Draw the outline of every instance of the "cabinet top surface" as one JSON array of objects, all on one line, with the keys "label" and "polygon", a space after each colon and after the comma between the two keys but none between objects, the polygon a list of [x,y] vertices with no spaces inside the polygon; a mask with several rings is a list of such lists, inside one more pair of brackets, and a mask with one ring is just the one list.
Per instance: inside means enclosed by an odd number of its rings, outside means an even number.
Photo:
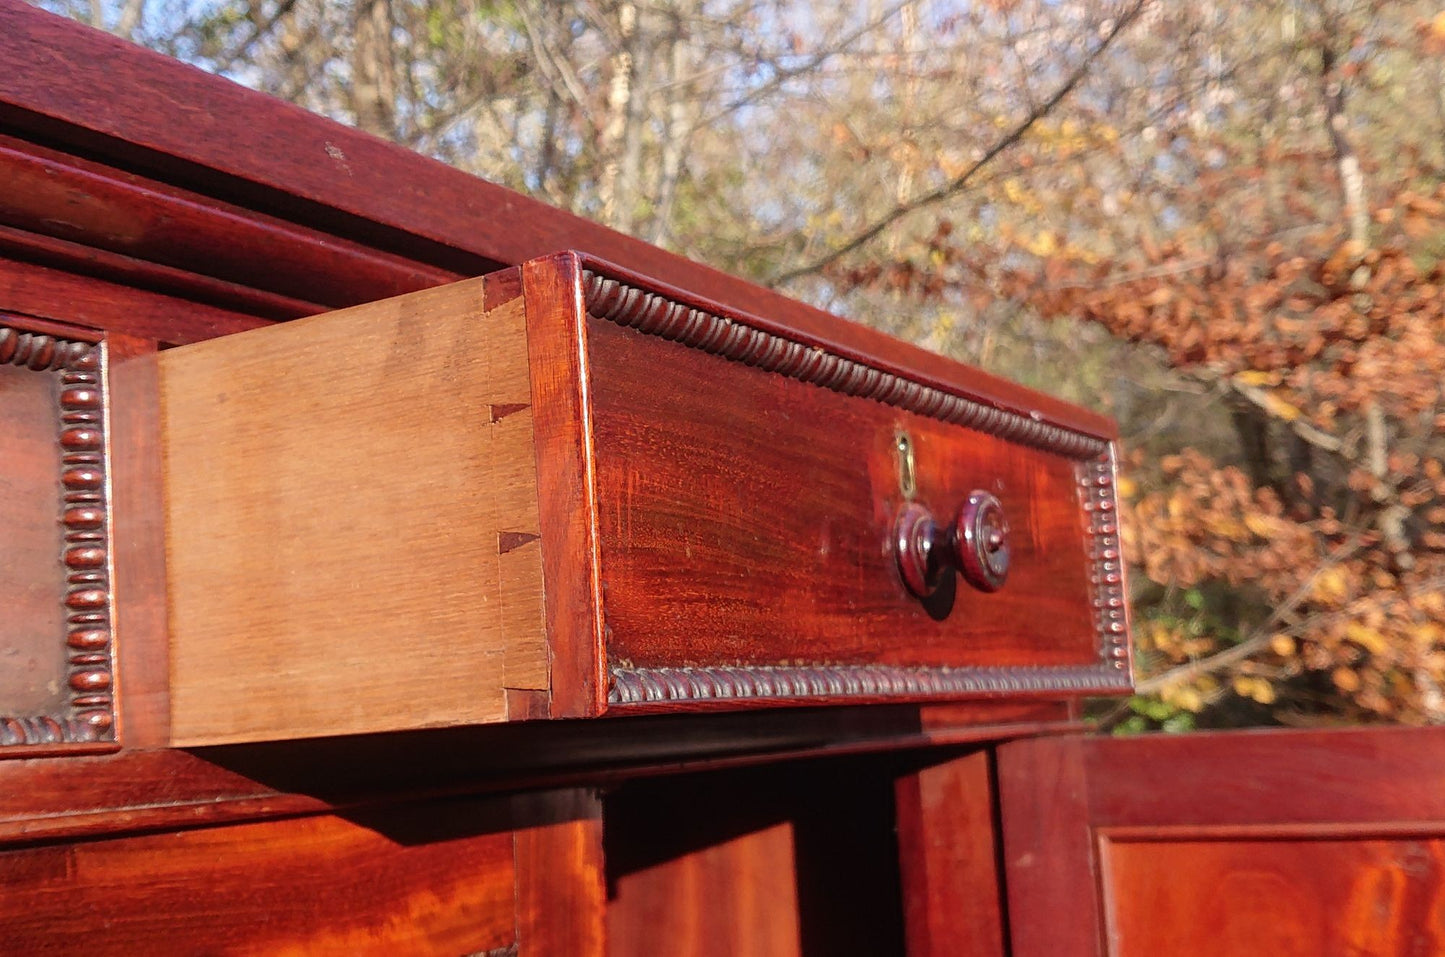
[{"label": "cabinet top surface", "polygon": [[[143,272],[147,287],[226,308],[235,324],[210,314],[164,319],[158,338],[180,343],[244,328],[247,314],[262,321],[284,319],[403,293],[571,248],[602,257],[630,274],[646,275],[685,299],[681,289],[718,309],[764,317],[802,337],[891,367],[906,377],[952,386],[975,397],[1094,436],[1110,439],[1117,433],[1109,419],[981,372],[671,253],[213,75],[21,3],[0,0],[0,54],[11,67],[0,76],[0,167],[38,183],[32,219],[18,224],[39,234],[48,229],[43,207],[62,201],[45,195],[42,184],[65,178],[72,198],[134,223],[164,210],[166,228],[119,238],[103,216],[81,217],[57,237],[78,248],[98,247],[126,257],[109,270],[129,286]],[[288,280],[286,261],[312,258]]]}]

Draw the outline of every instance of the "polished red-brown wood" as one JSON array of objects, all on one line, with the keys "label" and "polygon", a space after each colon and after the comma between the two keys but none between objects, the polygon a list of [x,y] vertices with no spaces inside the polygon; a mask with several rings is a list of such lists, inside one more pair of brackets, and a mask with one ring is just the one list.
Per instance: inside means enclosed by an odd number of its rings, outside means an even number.
[{"label": "polished red-brown wood", "polygon": [[[526,313],[551,669],[553,716],[593,714],[615,707],[633,710],[707,709],[870,700],[943,700],[1000,695],[1060,696],[1122,691],[1128,687],[1127,623],[1113,488],[1113,450],[1106,438],[1020,412],[976,393],[965,369],[950,382],[910,379],[894,362],[864,356],[765,318],[679,291],[579,253],[565,253],[524,264],[517,288]],[[950,574],[939,593],[922,602],[902,587],[896,551],[896,516],[911,501],[950,515],[981,494],[995,494],[1009,509],[1009,587],[987,593]]]},{"label": "polished red-brown wood", "polygon": [[572,721],[426,731],[273,744],[218,747],[195,750],[132,749],[110,757],[0,762],[0,841],[73,838],[127,830],[172,828],[345,808],[370,801],[422,794],[491,792],[520,788],[609,785],[632,778],[789,761],[818,756],[870,755],[983,742],[1065,728],[1063,709],[1053,703],[978,703],[942,721],[925,720],[913,706],[861,707],[667,717],[635,717],[619,722]]},{"label": "polished red-brown wood", "polygon": [[99,329],[170,343],[195,342],[271,324],[269,319],[161,293],[58,268],[0,257],[0,310],[22,316]]},{"label": "polished red-brown wood", "polygon": [[175,832],[128,836],[67,845],[39,845],[0,850],[0,931],[7,952],[19,954],[271,954],[399,955],[468,954],[509,948],[517,939],[512,823],[508,803],[456,802],[397,807],[368,814],[307,816]]},{"label": "polished red-brown wood", "polygon": [[165,580],[165,517],[161,451],[155,426],[159,418],[156,342],[116,333],[106,336],[110,395],[110,430],[113,503],[112,537],[114,554],[115,638],[120,682],[117,692],[123,707],[119,717],[126,745],[139,748],[163,747],[169,740],[169,674]]},{"label": "polished red-brown wood", "polygon": [[1109,952],[1118,957],[1207,957],[1223,953],[1236,957],[1357,957],[1364,954],[1415,957],[1445,953],[1445,838],[1437,836],[1116,841],[1105,842],[1102,865],[1107,893]]},{"label": "polished red-brown wood", "polygon": [[[982,374],[511,193],[12,0],[0,2],[0,180],[13,188],[0,198],[0,306],[37,329],[63,322],[105,341],[111,364],[117,678],[125,747],[119,754],[0,761],[0,951],[601,954],[610,928],[614,951],[736,953],[755,940],[812,953],[897,953],[919,941],[990,935],[982,765],[938,763],[966,746],[1067,727],[1068,709],[1056,700],[991,700],[950,707],[886,706],[546,722],[519,720],[598,711],[609,690],[602,666],[608,601],[598,511],[589,320],[574,282],[536,283],[560,316],[541,324],[535,348],[543,395],[561,394],[558,417],[538,424],[552,455],[542,490],[544,515],[566,545],[547,560],[549,615],[564,640],[554,645],[552,698],[519,689],[505,703],[517,726],[408,732],[278,744],[168,751],[168,658],[155,351],[486,272],[566,248],[584,249],[647,275],[672,299],[1010,413],[1109,440],[1113,426],[1100,417]],[[486,309],[517,298],[527,283],[515,270],[487,282]],[[834,481],[799,470],[783,486],[789,491]],[[857,458],[866,476],[888,458],[870,445]],[[559,271],[572,282],[590,261],[574,255]],[[975,891],[984,896],[961,919],[953,909]],[[951,478],[922,476],[947,492]]]},{"label": "polished red-brown wood", "polygon": [[1042,738],[1032,747],[998,750],[997,785],[1001,816],[1000,836],[1007,898],[1011,953],[1017,957],[1044,957],[1048,955],[1089,955],[1099,953],[1102,939],[1094,838],[1090,825],[1088,783],[1082,752],[1085,742],[1078,737]]},{"label": "polished red-brown wood", "polygon": [[[608,322],[592,322],[588,331],[609,653],[643,667],[718,663],[779,664],[796,661],[958,666],[988,664],[1088,664],[1098,659],[1074,462],[946,423],[757,369]],[[931,610],[902,586],[891,539],[894,519],[903,505],[895,437],[901,431],[914,439],[918,498],[942,514],[955,513],[974,489],[994,489],[1010,510],[1014,548],[1009,582],[991,595],[957,580],[952,608]]]},{"label": "polished red-brown wood", "polygon": [[0,136],[0,178],[10,187],[0,194],[0,245],[21,256],[64,259],[74,271],[115,274],[126,282],[280,320],[394,296],[462,278],[464,274],[420,264],[406,257],[377,251],[355,241],[292,223],[172,185],[12,137]]},{"label": "polished red-brown wood", "polygon": [[[57,559],[62,549],[59,419],[55,398],[56,384],[51,374],[0,362],[0,429],[5,437],[3,478],[0,483],[0,525],[5,531],[5,544],[0,553],[0,594],[5,595],[6,613],[0,616],[0,646],[5,652],[0,669],[0,701],[6,715],[31,716],[60,710],[59,685],[65,670],[64,572]],[[0,335],[15,333],[0,317]]]},{"label": "polished red-brown wood", "polygon": [[1002,957],[1006,954],[1003,891],[998,872],[997,819],[989,752],[981,750],[903,773],[895,782],[896,819],[907,946],[909,957]]},{"label": "polished red-brown wood", "polygon": [[605,911],[606,901],[603,844],[602,798],[595,791],[588,789],[572,789],[513,799],[526,825],[515,832],[514,845],[516,873],[518,957],[564,957],[604,954],[606,945]]},{"label": "polished red-brown wood", "polygon": [[1445,838],[1445,729],[1397,729],[1231,733],[1134,739],[1056,738],[1006,744],[998,751],[1003,844],[1014,955],[1193,953],[1425,954],[1439,951],[1445,894],[1440,865]]},{"label": "polished red-brown wood", "polygon": [[8,758],[112,749],[116,740],[113,593],[111,587],[108,407],[104,352],[88,331],[0,315],[0,424],[4,431],[6,475],[0,476],[0,520],[7,532],[7,546],[0,555],[0,588],[11,607],[0,626],[0,748]]},{"label": "polished red-brown wood", "polygon": [[605,707],[606,693],[602,583],[599,561],[597,488],[589,375],[579,271],[574,257],[528,263],[521,268],[519,291],[524,291],[530,377],[538,508],[543,545],[544,613],[550,648],[550,715],[561,718],[599,713]]},{"label": "polished red-brown wood", "polygon": [[661,953],[708,957],[741,954],[780,955],[901,955],[904,945],[891,782],[899,767],[895,759],[863,764],[853,758],[631,782],[607,795],[605,841],[607,855],[609,953],[615,957]]},{"label": "polished red-brown wood", "polygon": [[702,957],[747,954],[759,957],[794,957],[803,953],[799,923],[794,836],[790,822],[776,822],[701,847],[618,878],[608,909],[609,953],[613,957],[642,957],[665,950],[680,957]]},{"label": "polished red-brown wood", "polygon": [[[366,243],[375,249],[458,274],[479,274],[569,248],[584,250],[704,296],[785,321],[792,327],[869,355],[885,356],[918,377],[952,379],[957,368],[948,360],[864,327],[843,324],[824,312],[408,152],[403,149],[84,27],[37,11],[15,0],[0,2],[0,58],[11,66],[0,78],[0,128],[26,139],[40,136],[56,147],[269,216]],[[1019,409],[1112,438],[1114,427],[1107,419],[983,373],[975,373],[973,387]],[[158,122],[156,103],[205,104]]]}]

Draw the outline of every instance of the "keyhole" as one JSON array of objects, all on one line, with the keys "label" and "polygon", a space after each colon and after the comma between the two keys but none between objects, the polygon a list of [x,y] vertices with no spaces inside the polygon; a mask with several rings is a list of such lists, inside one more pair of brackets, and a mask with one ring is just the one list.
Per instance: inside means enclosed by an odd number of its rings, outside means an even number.
[{"label": "keyhole", "polygon": [[914,451],[912,441],[909,435],[905,432],[900,431],[895,434],[895,446],[898,457],[899,483],[900,491],[905,500],[912,500],[916,494],[916,485]]}]

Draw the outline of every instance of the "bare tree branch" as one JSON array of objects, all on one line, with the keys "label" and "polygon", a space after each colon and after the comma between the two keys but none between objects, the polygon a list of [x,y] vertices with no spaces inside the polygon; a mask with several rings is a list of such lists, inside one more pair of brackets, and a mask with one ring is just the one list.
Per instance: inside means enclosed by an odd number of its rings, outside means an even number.
[{"label": "bare tree branch", "polygon": [[1359,550],[1362,544],[1359,534],[1355,535],[1335,549],[1285,601],[1274,608],[1269,618],[1254,630],[1249,638],[1221,652],[1170,669],[1137,684],[1135,688],[1135,695],[1156,694],[1168,687],[1220,671],[1246,660],[1263,651],[1272,640],[1274,627],[1293,613],[1311,592],[1316,582],[1324,572],[1344,562]]},{"label": "bare tree branch", "polygon": [[1079,84],[1089,73],[1094,64],[1130,24],[1134,22],[1150,0],[1135,0],[1132,4],[1117,17],[1108,31],[1086,55],[1063,82],[1045,99],[1035,105],[1023,119],[986,150],[982,157],[946,184],[898,205],[840,246],[811,262],[774,276],[767,283],[771,286],[782,285],[804,276],[818,273],[842,257],[864,245],[909,214],[947,199],[967,188],[977,173],[1024,137],[1035,124],[1055,109]]},{"label": "bare tree branch", "polygon": [[287,16],[296,5],[296,0],[281,0],[271,15],[262,21],[253,20],[251,27],[246,36],[212,62],[211,69],[215,72],[224,74],[243,58],[249,56],[256,44],[269,35],[283,18]]},{"label": "bare tree branch", "polygon": [[123,6],[120,15],[112,32],[125,39],[132,39],[136,31],[142,23],[146,5],[146,0],[128,0]]}]

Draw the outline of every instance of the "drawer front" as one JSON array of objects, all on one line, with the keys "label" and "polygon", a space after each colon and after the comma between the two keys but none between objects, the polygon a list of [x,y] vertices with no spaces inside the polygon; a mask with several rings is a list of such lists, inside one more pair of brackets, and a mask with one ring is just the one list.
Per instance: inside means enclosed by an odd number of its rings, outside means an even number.
[{"label": "drawer front", "polygon": [[[602,607],[611,704],[624,707],[857,698],[928,698],[1028,692],[1111,692],[1128,688],[1127,627],[1114,507],[1112,446],[1108,441],[969,398],[964,380],[953,391],[914,381],[751,322],[688,304],[598,266],[584,273]],[[979,492],[994,496],[1006,521],[1007,576],[994,591],[944,567],[930,583],[938,589],[924,599],[910,592],[899,564],[897,522],[909,506],[947,524]]]},{"label": "drawer front", "polygon": [[[1061,696],[1125,691],[1129,686],[1127,631],[1113,502],[1113,455],[1107,437],[1068,423],[1067,408],[947,363],[933,380],[668,290],[572,253],[504,273],[168,351],[158,360],[165,475],[171,743],[188,746],[600,714],[611,709],[660,710],[1030,694]],[[947,528],[968,501],[997,503],[993,550],[968,551],[940,532],[934,554],[1008,567],[1000,582],[924,566],[910,587],[899,555],[899,516],[917,513]],[[1007,395],[1011,408],[976,398],[984,386]]]}]

